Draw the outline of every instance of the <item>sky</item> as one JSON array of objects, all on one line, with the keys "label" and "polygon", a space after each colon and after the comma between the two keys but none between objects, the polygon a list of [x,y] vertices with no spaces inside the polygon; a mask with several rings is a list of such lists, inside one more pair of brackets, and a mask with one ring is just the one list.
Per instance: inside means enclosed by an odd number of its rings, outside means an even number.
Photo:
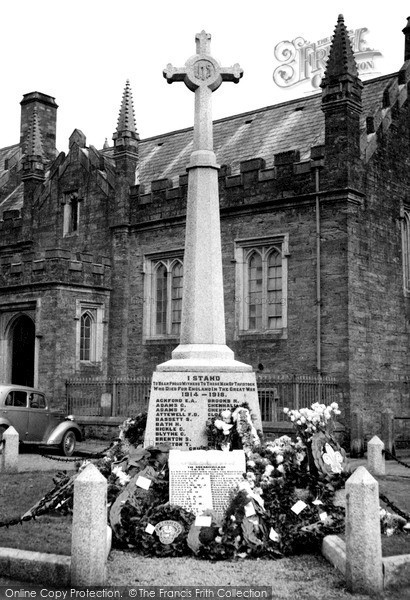
[{"label": "sky", "polygon": [[314,93],[310,80],[286,87],[275,84],[273,73],[282,64],[274,55],[278,44],[300,37],[309,42],[316,42],[332,35],[339,13],[343,14],[347,29],[368,28],[364,37],[366,46],[382,53],[374,59],[374,76],[395,72],[402,66],[404,53],[404,36],[401,31],[406,24],[410,6],[402,0],[391,2],[380,10],[373,0],[308,1],[242,0],[82,0],[13,0],[2,5],[0,27],[1,82],[0,148],[19,142],[20,104],[23,94],[37,91],[53,96],[59,106],[57,121],[57,149],[67,152],[69,137],[76,127],[86,135],[87,143],[102,148],[106,137],[111,146],[125,83],[128,78],[132,88],[137,129],[142,139],[194,125],[194,95],[181,83],[168,84],[161,73],[168,63],[181,67],[195,51],[195,34],[203,29],[212,35],[211,53],[224,68],[239,62],[245,73],[239,84],[225,83],[212,95],[213,118],[217,119],[279,103]]}]

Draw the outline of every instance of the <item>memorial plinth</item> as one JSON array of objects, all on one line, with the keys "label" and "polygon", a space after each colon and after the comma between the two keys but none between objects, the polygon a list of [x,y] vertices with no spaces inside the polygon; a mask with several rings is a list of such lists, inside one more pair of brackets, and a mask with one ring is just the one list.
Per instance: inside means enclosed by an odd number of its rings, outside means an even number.
[{"label": "memorial plinth", "polygon": [[172,352],[171,360],[159,365],[153,375],[145,441],[145,446],[166,442],[173,446],[188,449],[202,448],[207,445],[205,430],[206,420],[226,408],[247,402],[256,420],[255,426],[261,429],[261,423],[255,376],[251,366],[235,360],[233,351],[226,345],[218,184],[218,166],[213,149],[213,130],[211,104],[212,93],[225,81],[238,82],[244,72],[237,64],[229,68],[222,68],[210,54],[210,35],[203,31],[196,36],[196,54],[189,59],[182,69],[168,65],[163,74],[168,82],[183,81],[189,89],[195,93],[195,116],[193,149],[188,166],[188,189],[180,345]]},{"label": "memorial plinth", "polygon": [[155,372],[153,376],[145,437],[145,446],[169,443],[172,447],[192,450],[206,448],[208,444],[205,428],[206,420],[232,406],[238,406],[245,402],[249,404],[251,412],[255,417],[255,428],[261,429],[260,415],[255,376],[253,372],[226,372],[215,370],[201,371]]}]

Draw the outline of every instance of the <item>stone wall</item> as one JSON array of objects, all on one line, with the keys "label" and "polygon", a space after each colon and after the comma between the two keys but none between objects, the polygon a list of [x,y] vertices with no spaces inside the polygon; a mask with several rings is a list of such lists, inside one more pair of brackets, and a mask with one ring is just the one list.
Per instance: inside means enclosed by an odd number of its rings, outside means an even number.
[{"label": "stone wall", "polygon": [[349,221],[349,348],[351,405],[364,410],[365,430],[379,433],[381,410],[391,408],[397,415],[410,416],[406,385],[403,376],[410,372],[409,337],[409,299],[404,294],[402,261],[401,213],[410,189],[410,179],[408,170],[409,142],[409,108],[408,101],[401,103],[396,95],[396,102],[389,111],[390,116],[388,125],[383,121],[372,135],[374,152],[367,163],[364,187],[365,194],[362,208]]}]

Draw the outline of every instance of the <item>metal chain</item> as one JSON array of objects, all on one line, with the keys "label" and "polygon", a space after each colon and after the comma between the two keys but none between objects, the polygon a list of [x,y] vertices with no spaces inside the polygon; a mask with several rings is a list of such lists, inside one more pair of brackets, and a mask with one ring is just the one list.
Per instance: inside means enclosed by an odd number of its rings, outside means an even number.
[{"label": "metal chain", "polygon": [[[5,527],[7,528],[14,525],[21,524],[25,521],[33,520],[44,512],[48,510],[43,508],[49,497],[55,493],[56,489],[55,487],[51,492],[47,493],[45,497],[42,499],[35,512],[28,516],[11,519],[7,521],[0,521],[0,528]],[[41,457],[60,462],[73,462],[81,460],[83,457],[78,457],[62,458],[38,453]],[[112,448],[116,441],[112,441],[110,445],[99,452],[88,456],[84,458],[101,458],[105,452]],[[54,498],[54,504],[59,503],[56,502],[65,490],[67,485],[64,485],[62,489],[58,492]]]},{"label": "metal chain", "polygon": [[[42,515],[56,506],[62,501],[67,499],[65,495],[67,488],[71,486],[71,480],[62,485],[61,489],[58,490],[58,485],[56,486],[42,498],[35,510],[31,514],[17,518],[11,519],[7,521],[0,521],[0,528],[5,527],[7,528],[14,525],[21,524],[26,521],[35,520],[36,517]],[[45,506],[50,499],[54,500],[52,506],[47,507]]]},{"label": "metal chain", "polygon": [[403,518],[408,521],[410,521],[410,514],[405,512],[400,509],[391,501],[383,494],[379,494],[379,498],[387,505],[391,508],[392,508],[394,512]]},{"label": "metal chain", "polygon": [[76,457],[60,458],[52,455],[48,455],[40,453],[38,453],[40,456],[49,460],[52,460],[60,462],[73,462],[78,461],[82,459],[88,458],[92,459],[97,458],[101,458],[104,454],[106,452],[112,448],[116,441],[112,441],[110,445],[105,448],[97,453],[87,455],[86,457]]},{"label": "metal chain", "polygon": [[389,458],[393,459],[398,463],[403,466],[410,469],[410,465],[400,460],[394,455],[387,450],[383,450],[383,453],[389,456]]},{"label": "metal chain", "polygon": [[60,462],[73,462],[81,460],[81,457],[80,457],[60,458],[55,456],[38,453],[38,455],[49,460],[52,460]]}]

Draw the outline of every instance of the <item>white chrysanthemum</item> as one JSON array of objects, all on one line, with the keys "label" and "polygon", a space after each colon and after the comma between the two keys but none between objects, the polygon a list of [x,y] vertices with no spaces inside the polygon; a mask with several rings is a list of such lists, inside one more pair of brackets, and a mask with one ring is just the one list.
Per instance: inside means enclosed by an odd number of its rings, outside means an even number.
[{"label": "white chrysanthemum", "polygon": [[269,476],[271,475],[274,470],[274,466],[269,464],[265,468],[264,475]]},{"label": "white chrysanthemum", "polygon": [[221,412],[222,419],[226,422],[230,422],[228,421],[232,418],[232,414],[231,410],[227,409]]}]

